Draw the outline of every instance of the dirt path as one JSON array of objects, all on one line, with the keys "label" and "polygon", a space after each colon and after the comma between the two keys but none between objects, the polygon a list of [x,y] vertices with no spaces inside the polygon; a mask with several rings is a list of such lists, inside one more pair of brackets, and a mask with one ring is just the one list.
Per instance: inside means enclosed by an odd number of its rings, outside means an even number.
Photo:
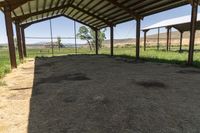
[{"label": "dirt path", "polygon": [[18,69],[14,70],[3,79],[5,81],[6,85],[7,86],[0,87],[0,133],[27,133],[28,118],[29,112],[29,107],[32,90],[34,73],[34,62],[33,60],[29,60],[25,63],[19,66]]},{"label": "dirt path", "polygon": [[4,78],[8,86],[0,88],[0,133],[170,133],[200,133],[200,69],[190,68],[167,64],[153,63],[136,63],[119,58],[112,58],[105,56],[91,56],[82,55],[78,56],[68,56],[48,58],[38,58],[34,61],[30,61],[22,65]]}]

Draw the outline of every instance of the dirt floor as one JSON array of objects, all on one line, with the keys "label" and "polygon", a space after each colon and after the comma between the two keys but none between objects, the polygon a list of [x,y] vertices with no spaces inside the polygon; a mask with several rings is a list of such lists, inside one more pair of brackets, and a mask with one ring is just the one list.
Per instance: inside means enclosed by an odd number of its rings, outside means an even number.
[{"label": "dirt floor", "polygon": [[1,87],[0,92],[0,133],[92,133],[200,133],[200,69],[198,69],[166,64],[141,62],[137,63],[117,57],[113,58],[104,56],[92,56],[82,55],[80,56],[71,56],[47,58],[36,58],[35,61],[31,60],[22,65],[4,78],[6,82],[7,86]]}]

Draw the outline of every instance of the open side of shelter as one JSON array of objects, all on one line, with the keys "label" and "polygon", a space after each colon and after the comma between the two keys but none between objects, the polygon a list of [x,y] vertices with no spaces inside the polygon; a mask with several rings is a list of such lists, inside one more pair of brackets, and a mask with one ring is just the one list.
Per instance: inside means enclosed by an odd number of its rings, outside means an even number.
[{"label": "open side of shelter", "polygon": [[113,27],[118,24],[132,20],[136,20],[136,60],[139,60],[140,54],[140,35],[141,21],[144,17],[174,8],[186,5],[191,3],[192,11],[192,16],[190,26],[191,35],[190,40],[190,48],[188,60],[188,64],[192,65],[193,61],[193,56],[195,35],[197,19],[197,11],[199,3],[199,0],[135,0],[130,1],[128,0],[64,0],[20,0],[16,1],[10,0],[0,0],[0,9],[4,12],[5,16],[6,25],[9,47],[11,65],[12,69],[17,67],[16,60],[13,35],[13,29],[12,25],[13,21],[16,25],[18,44],[20,59],[23,60],[23,58],[26,54],[25,37],[24,30],[29,26],[36,23],[58,17],[63,16],[76,21],[90,27],[95,30],[96,36],[96,54],[98,54],[98,31],[103,28],[110,27],[111,37],[111,55],[113,55],[113,41],[114,37],[113,33],[114,31]]},{"label": "open side of shelter", "polygon": [[[165,20],[152,25],[144,28],[142,30],[144,33],[144,50],[146,50],[146,45],[147,41],[146,43],[147,33],[148,31],[154,29],[158,29],[157,46],[157,50],[159,50],[160,42],[160,29],[162,28],[166,28],[167,30],[167,39],[166,37],[167,42],[166,49],[167,51],[170,50],[171,40],[171,32],[172,28],[175,28],[180,34],[180,46],[179,50],[181,53],[182,49],[183,37],[184,32],[189,31],[190,31],[190,25],[191,23],[190,16],[185,16],[181,17]],[[197,17],[196,28],[194,29],[199,30],[200,30],[200,14],[198,14]]]}]

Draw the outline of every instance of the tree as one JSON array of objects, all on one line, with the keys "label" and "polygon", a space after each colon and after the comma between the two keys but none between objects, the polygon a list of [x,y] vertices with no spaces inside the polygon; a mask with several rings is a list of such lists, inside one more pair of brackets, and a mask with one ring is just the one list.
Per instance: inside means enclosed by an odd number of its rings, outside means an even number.
[{"label": "tree", "polygon": [[57,37],[57,42],[59,50],[59,52],[62,44],[61,43],[61,37]]},{"label": "tree", "polygon": [[[98,47],[101,48],[102,48],[102,44],[103,42],[106,38],[105,34],[106,30],[106,29],[101,30],[103,31],[98,31]],[[95,31],[94,30],[90,30],[90,33],[92,37],[92,41],[93,47],[95,47],[96,39]]]},{"label": "tree", "polygon": [[[90,48],[90,50],[96,49],[95,48],[95,41],[96,37],[95,35],[95,31],[90,28],[84,27],[86,26],[81,26],[79,29],[79,33],[76,35],[82,40],[83,40],[87,41]],[[105,34],[106,29],[102,30],[104,31],[99,31],[98,36],[98,42],[99,40],[98,45],[98,47],[101,48],[102,46],[102,42],[106,39]]]}]

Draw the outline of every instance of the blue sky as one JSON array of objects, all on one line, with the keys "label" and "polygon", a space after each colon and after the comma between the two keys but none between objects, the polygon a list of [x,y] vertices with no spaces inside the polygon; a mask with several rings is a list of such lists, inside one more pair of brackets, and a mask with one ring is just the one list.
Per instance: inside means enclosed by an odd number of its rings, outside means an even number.
[{"label": "blue sky", "polygon": [[[191,14],[191,7],[192,6],[189,5],[163,12],[153,15],[145,17],[143,21],[142,22],[142,28],[163,20],[182,16],[189,15]],[[53,36],[56,37],[60,36],[63,37],[72,37],[74,36],[73,25],[74,22],[68,19],[62,17],[60,18],[54,19],[52,20],[53,30]],[[135,36],[135,21],[130,21],[125,23],[117,25],[114,29],[114,35],[116,39],[129,38],[134,38]],[[33,25],[28,28],[27,28],[25,32],[27,37],[50,37],[49,20],[44,22]],[[7,39],[5,27],[5,22],[3,13],[0,13],[0,43],[7,43]],[[49,39],[45,40],[45,39],[40,40],[26,39],[27,43],[45,42],[50,41]],[[63,40],[63,42],[68,43],[72,43],[75,41],[73,40]],[[107,29],[106,34],[107,39],[109,39],[110,33],[109,34],[109,29]],[[148,34],[153,34],[157,31],[153,30]],[[77,30],[82,25],[77,23]],[[78,42],[81,43],[85,43],[79,40]],[[165,32],[164,28],[163,30],[162,28],[162,32]],[[143,34],[140,35],[143,36]],[[14,29],[15,31],[15,26]]]}]

